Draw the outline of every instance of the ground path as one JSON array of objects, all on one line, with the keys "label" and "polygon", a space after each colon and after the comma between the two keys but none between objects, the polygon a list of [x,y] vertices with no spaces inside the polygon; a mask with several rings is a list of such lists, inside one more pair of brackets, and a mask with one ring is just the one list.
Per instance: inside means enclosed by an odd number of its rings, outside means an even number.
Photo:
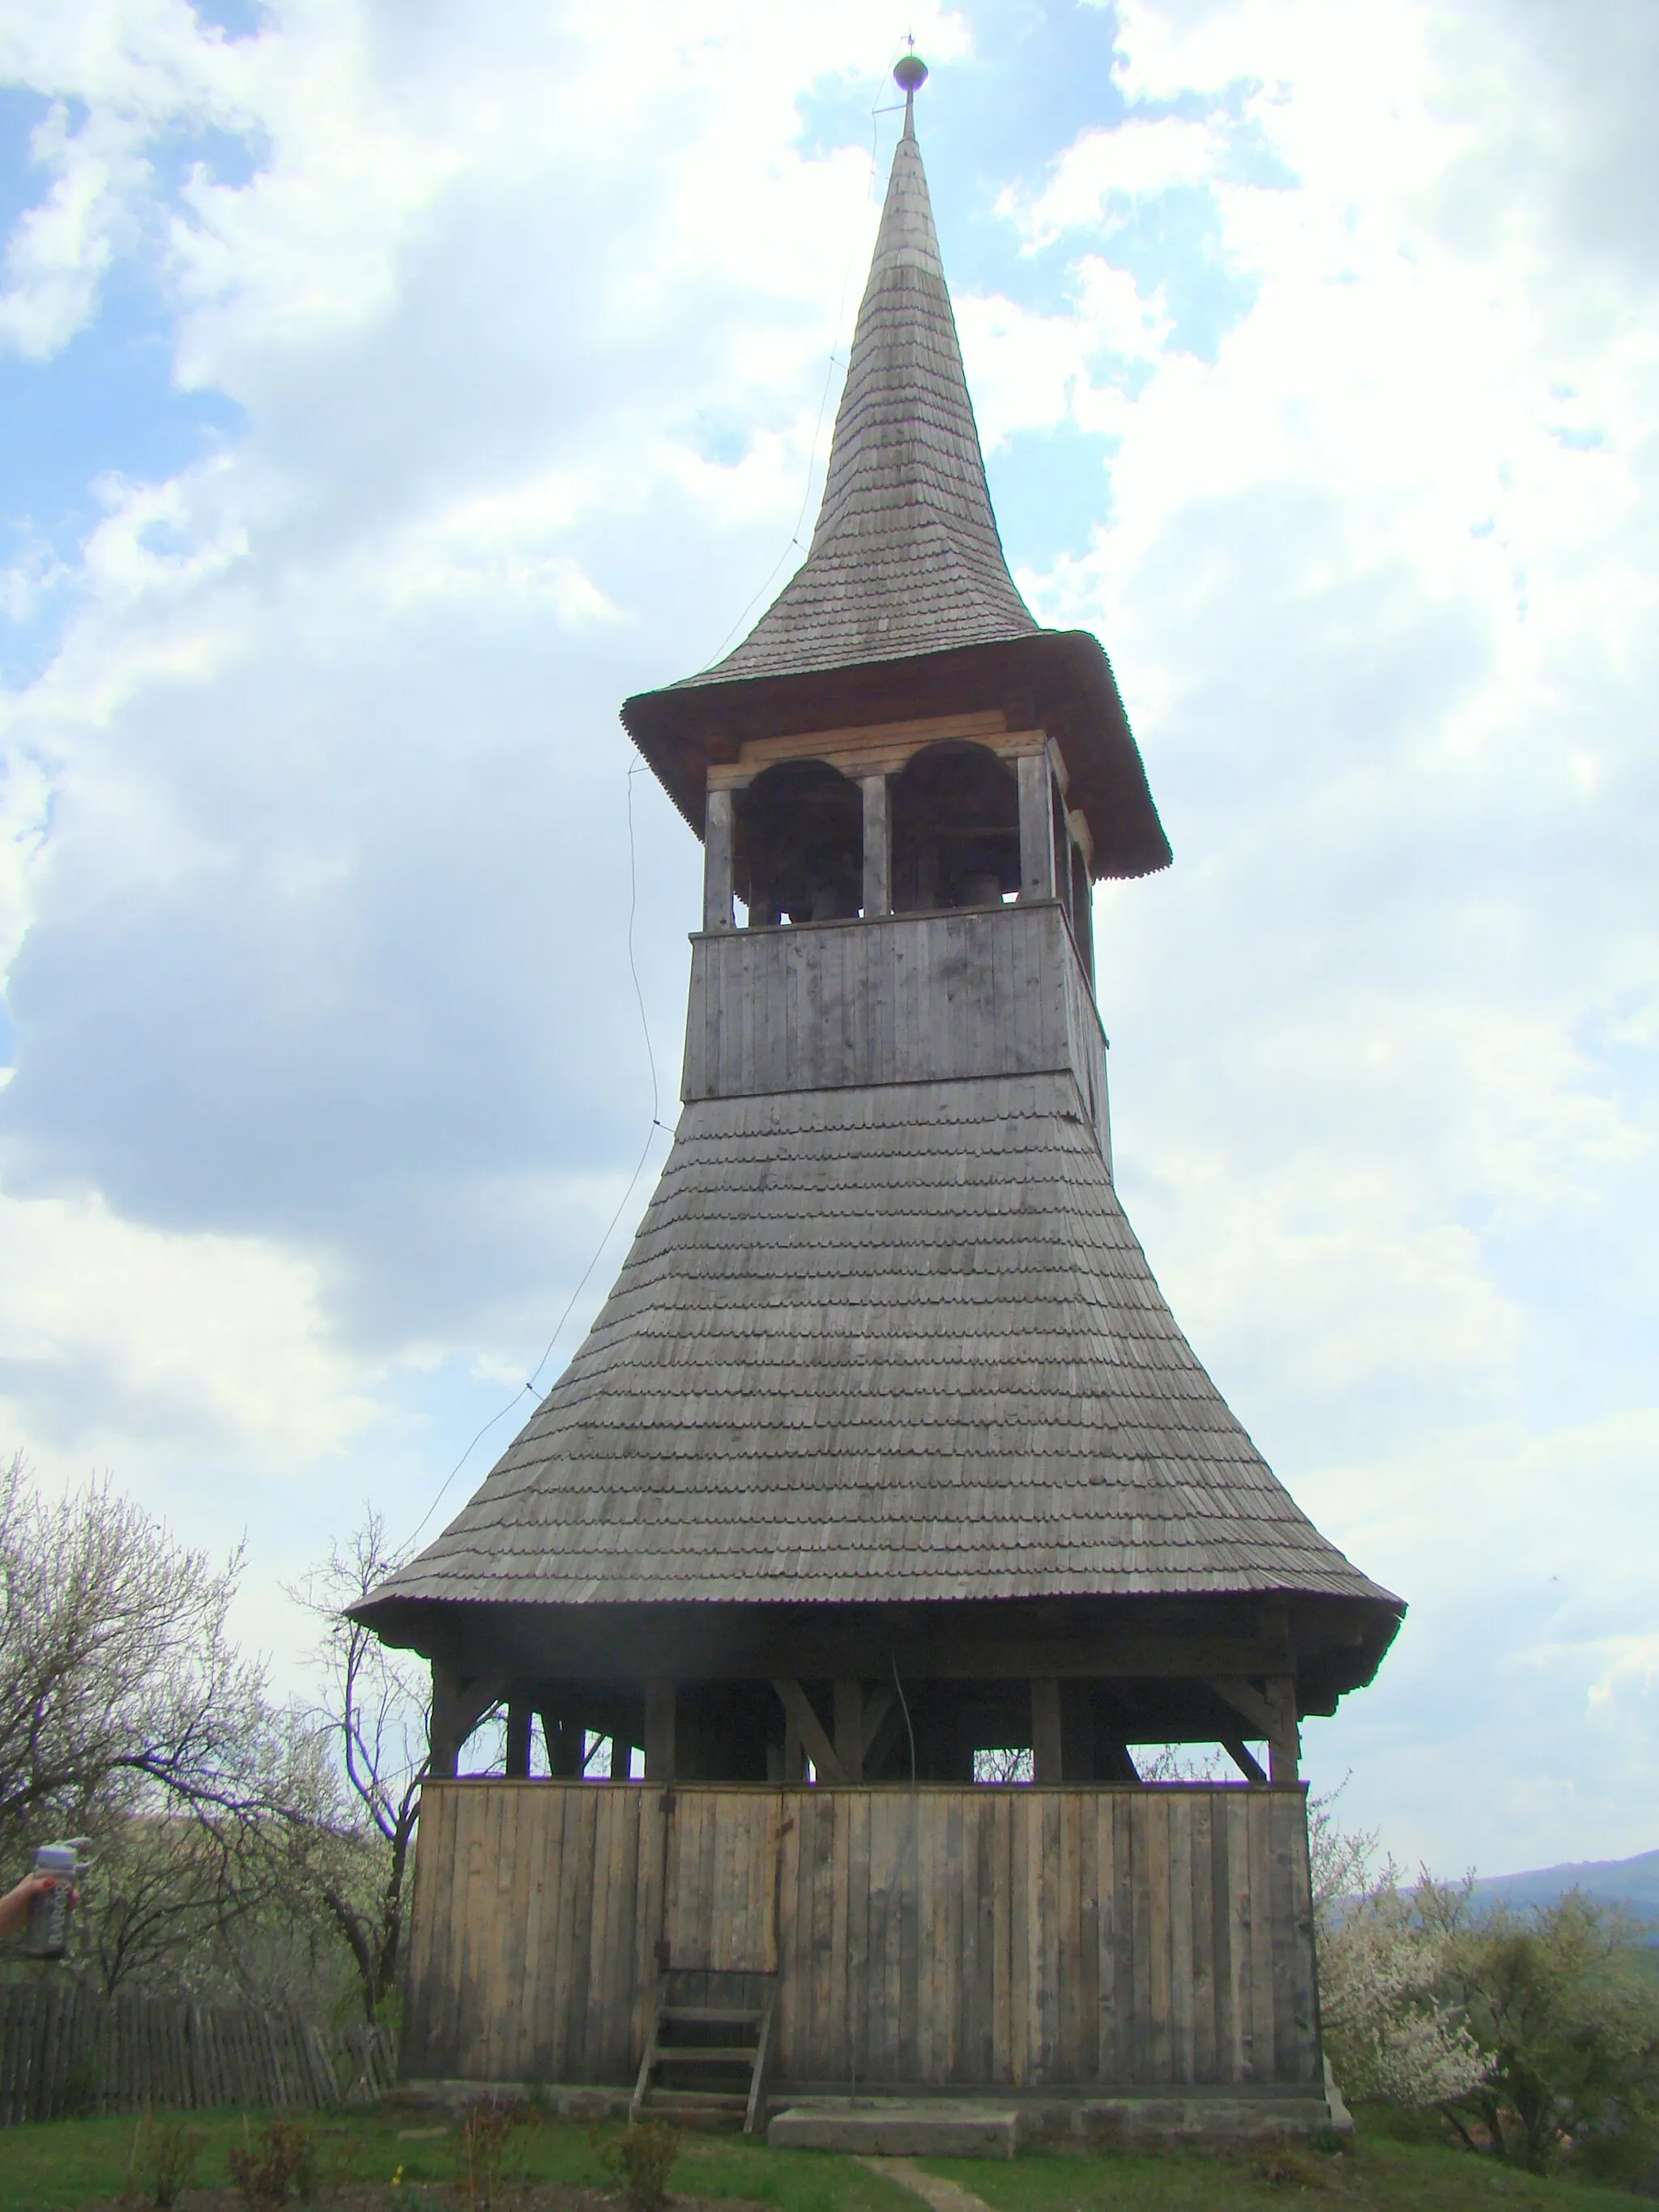
[{"label": "ground path", "polygon": [[859,2163],[875,2173],[900,2183],[922,2199],[933,2212],[990,2212],[983,2200],[951,2180],[926,2172],[912,2158],[889,2156],[860,2156]]}]

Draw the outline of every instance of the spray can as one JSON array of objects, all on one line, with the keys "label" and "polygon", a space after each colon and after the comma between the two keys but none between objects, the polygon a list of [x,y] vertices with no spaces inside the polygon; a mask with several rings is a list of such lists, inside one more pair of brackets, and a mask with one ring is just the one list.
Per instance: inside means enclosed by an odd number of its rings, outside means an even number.
[{"label": "spray can", "polygon": [[37,1895],[32,1901],[23,1950],[30,1957],[50,1960],[62,1958],[65,1953],[74,1877],[80,1865],[78,1840],[40,1845],[33,1856],[33,1872],[56,1876],[53,1887]]}]

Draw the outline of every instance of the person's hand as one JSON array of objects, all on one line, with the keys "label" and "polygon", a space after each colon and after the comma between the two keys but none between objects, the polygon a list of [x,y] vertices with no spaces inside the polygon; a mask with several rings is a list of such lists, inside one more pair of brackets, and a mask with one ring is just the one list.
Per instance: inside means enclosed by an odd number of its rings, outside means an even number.
[{"label": "person's hand", "polygon": [[0,1936],[16,1933],[26,1926],[35,1899],[56,1887],[62,1879],[61,1875],[47,1873],[27,1875],[0,1899]]}]

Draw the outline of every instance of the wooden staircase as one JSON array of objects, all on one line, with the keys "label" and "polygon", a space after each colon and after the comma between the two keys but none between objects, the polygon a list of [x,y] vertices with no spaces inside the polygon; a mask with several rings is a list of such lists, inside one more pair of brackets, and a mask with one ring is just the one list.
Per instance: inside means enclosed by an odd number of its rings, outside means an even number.
[{"label": "wooden staircase", "polygon": [[765,2079],[770,2058],[777,1975],[771,1972],[670,1966],[665,1969],[630,2106],[630,2119],[659,2117],[695,2123],[741,2118],[744,2133],[756,2134],[765,2127]]}]

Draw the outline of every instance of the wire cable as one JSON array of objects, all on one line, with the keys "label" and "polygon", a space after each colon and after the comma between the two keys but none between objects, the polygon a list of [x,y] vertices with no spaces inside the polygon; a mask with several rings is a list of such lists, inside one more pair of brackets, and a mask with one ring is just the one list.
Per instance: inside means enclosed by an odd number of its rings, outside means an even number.
[{"label": "wire cable", "polygon": [[658,1132],[667,1127],[659,1118],[659,1082],[635,949],[635,930],[637,910],[637,872],[632,791],[633,776],[644,771],[641,763],[629,763],[626,782],[629,897],[626,937],[628,957],[649,1068],[652,1093],[651,1122],[629,1181],[595,1249],[561,1313],[543,1353],[520,1389],[481,1426],[454,1464],[422,1516],[396,1556],[400,1559],[407,1556],[477,1447],[489,1432],[517,1407],[526,1392],[540,1404],[544,1395],[535,1388],[576,1304],[599,1263],[643,1172],[651,1146]]},{"label": "wire cable", "polygon": [[898,1694],[909,1744],[910,1777],[912,1790],[917,1786],[917,1770],[915,1742],[909,1709],[897,1668],[896,1647],[890,1655],[894,1684]]}]

